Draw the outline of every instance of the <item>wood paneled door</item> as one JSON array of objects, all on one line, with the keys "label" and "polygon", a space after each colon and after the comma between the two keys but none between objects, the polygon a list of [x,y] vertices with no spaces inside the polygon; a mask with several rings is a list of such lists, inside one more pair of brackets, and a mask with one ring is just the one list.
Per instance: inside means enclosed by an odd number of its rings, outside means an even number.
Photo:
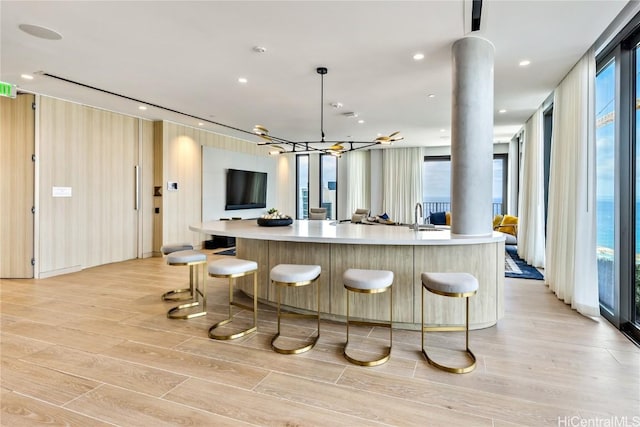
[{"label": "wood paneled door", "polygon": [[15,99],[0,97],[0,266],[0,278],[34,278],[34,269],[32,262],[34,255],[34,216],[32,210],[34,206],[34,163],[33,159],[35,143],[35,113],[32,106],[35,101],[34,94],[20,94]]}]

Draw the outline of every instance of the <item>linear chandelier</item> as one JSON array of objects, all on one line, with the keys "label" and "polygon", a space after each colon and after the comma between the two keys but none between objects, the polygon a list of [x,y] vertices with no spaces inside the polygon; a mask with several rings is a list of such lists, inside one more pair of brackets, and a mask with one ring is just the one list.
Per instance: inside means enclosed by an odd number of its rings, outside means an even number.
[{"label": "linear chandelier", "polygon": [[[321,76],[321,91],[320,102],[321,106],[320,125],[321,140],[309,141],[293,141],[289,140],[269,134],[269,130],[264,125],[255,125],[253,131],[262,139],[257,145],[269,145],[273,148],[268,154],[275,155],[290,153],[301,153],[318,152],[332,155],[338,157],[345,153],[370,147],[377,145],[390,145],[396,141],[402,140],[403,138],[398,131],[394,132],[387,136],[381,136],[369,141],[360,141],[346,140],[342,141],[334,140],[325,140],[324,126],[324,77],[328,72],[327,67],[317,67],[316,72]],[[329,147],[322,146],[330,143]]]}]

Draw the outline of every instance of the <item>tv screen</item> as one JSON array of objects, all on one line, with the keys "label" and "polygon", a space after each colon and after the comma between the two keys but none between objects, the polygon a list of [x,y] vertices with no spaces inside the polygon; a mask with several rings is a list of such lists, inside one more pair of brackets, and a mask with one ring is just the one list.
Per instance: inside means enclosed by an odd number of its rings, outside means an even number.
[{"label": "tv screen", "polygon": [[226,179],[226,202],[225,209],[230,210],[264,208],[266,207],[267,177],[267,173],[232,169],[228,169]]}]

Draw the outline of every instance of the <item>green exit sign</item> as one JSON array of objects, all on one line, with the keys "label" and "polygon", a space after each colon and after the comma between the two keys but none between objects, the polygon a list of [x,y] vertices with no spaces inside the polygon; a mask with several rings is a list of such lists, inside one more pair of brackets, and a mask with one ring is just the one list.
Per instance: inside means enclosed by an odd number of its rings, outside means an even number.
[{"label": "green exit sign", "polygon": [[15,98],[16,96],[16,86],[9,83],[3,82],[0,81],[0,96]]}]

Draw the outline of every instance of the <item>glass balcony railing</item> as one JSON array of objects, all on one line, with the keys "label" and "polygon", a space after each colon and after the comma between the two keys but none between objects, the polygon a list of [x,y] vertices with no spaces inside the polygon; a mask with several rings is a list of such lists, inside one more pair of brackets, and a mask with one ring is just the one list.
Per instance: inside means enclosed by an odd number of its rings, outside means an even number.
[{"label": "glass balcony railing", "polygon": [[[451,211],[451,203],[447,201],[443,202],[440,201],[436,202],[422,202],[423,211],[425,220],[426,221],[429,216],[430,212],[444,212]],[[494,202],[492,205],[492,209],[493,215],[504,215],[504,207],[503,203],[498,202]]]}]

